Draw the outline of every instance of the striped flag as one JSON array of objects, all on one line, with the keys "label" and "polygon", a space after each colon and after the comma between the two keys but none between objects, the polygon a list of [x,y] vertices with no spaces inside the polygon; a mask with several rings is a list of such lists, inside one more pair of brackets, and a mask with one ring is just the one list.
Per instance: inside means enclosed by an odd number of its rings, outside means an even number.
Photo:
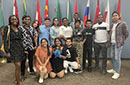
[{"label": "striped flag", "polygon": [[71,23],[71,13],[70,4],[70,0],[68,0],[67,5],[67,18],[69,23]]},{"label": "striped flag", "polygon": [[120,16],[120,20],[122,20],[121,11],[121,0],[119,0],[118,5],[117,12],[118,12]]},{"label": "striped flag", "polygon": [[63,25],[62,24],[62,22],[60,10],[60,5],[59,0],[57,0],[57,4],[56,13],[56,17],[57,17],[59,22],[59,26]]},{"label": "striped flag", "polygon": [[48,18],[49,16],[49,9],[48,0],[46,0],[45,11],[45,18]]},{"label": "striped flag", "polygon": [[97,7],[95,17],[94,23],[97,23],[97,17],[100,13],[100,9],[99,0],[97,0]]},{"label": "striped flag", "polygon": [[42,25],[42,20],[41,16],[40,7],[39,0],[37,0],[37,7],[36,16],[36,20],[40,21],[39,22],[39,25]]},{"label": "striped flag", "polygon": [[110,3],[109,2],[111,1],[107,0],[107,5],[105,11],[104,18],[104,22],[108,23],[110,26]]},{"label": "striped flag", "polygon": [[86,7],[84,18],[84,24],[85,26],[86,22],[90,17],[90,0],[88,0]]},{"label": "striped flag", "polygon": [[76,0],[75,4],[75,8],[74,13],[78,13],[78,9],[77,0]]},{"label": "striped flag", "polygon": [[23,10],[23,15],[26,15],[27,13],[26,2],[27,1],[23,0],[23,6],[24,12]]},{"label": "striped flag", "polygon": [[17,16],[19,21],[19,27],[21,25],[20,22],[19,14],[18,9],[17,3],[16,0],[14,1],[13,14],[13,15]]}]

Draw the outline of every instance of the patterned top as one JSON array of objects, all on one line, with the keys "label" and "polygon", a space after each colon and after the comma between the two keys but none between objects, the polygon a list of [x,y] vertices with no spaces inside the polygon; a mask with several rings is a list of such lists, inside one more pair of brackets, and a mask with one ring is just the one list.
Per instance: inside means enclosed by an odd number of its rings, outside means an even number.
[{"label": "patterned top", "polygon": [[[23,26],[20,26],[19,28],[22,31],[22,35],[23,35],[23,46],[24,46],[25,50],[29,49],[29,50],[33,50],[34,49],[34,46],[33,46],[33,40],[32,40],[31,36],[32,36],[33,38],[36,37],[36,34],[37,33],[35,29],[33,29],[33,27],[30,26],[29,28],[26,30],[26,29],[23,28]],[[30,34],[32,35],[30,36],[28,33],[29,30]],[[27,30],[28,30],[28,31]]]}]

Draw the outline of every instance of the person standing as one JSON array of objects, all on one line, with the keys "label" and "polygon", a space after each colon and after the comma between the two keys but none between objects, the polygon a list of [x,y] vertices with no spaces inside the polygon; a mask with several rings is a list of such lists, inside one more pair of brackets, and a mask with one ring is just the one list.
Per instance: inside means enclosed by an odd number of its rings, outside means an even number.
[{"label": "person standing", "polygon": [[88,62],[88,69],[87,67],[88,72],[91,72],[92,70],[92,66],[91,68],[92,64],[92,49],[93,45],[92,47],[93,41],[93,36],[95,33],[94,29],[92,29],[92,21],[91,20],[87,20],[86,23],[86,28],[84,28],[83,35],[83,70],[85,68],[86,64],[86,56],[87,54]]},{"label": "person standing", "polygon": [[20,85],[20,64],[21,62],[24,58],[24,48],[22,42],[22,38],[23,38],[21,30],[18,29],[19,22],[17,17],[15,15],[11,15],[9,18],[9,25],[7,25],[4,29],[4,34],[3,38],[4,42],[4,48],[7,54],[7,56],[10,56],[11,57],[11,61],[14,63],[15,67],[15,79],[17,80],[13,81],[18,85]]},{"label": "person standing", "polygon": [[40,31],[39,38],[39,47],[41,44],[41,40],[42,38],[46,38],[48,42],[49,47],[50,45],[50,18],[45,18],[44,21],[44,25],[40,26],[40,30],[39,33]]},{"label": "person standing", "polygon": [[[37,47],[37,40],[36,31],[37,30],[33,29],[34,28],[30,26],[31,17],[28,15],[24,15],[22,18],[23,25],[18,28],[22,31],[23,39],[23,44],[25,51],[25,56],[28,57],[29,62],[29,66],[30,72],[29,73],[30,75],[34,75],[35,73],[33,67],[33,60],[34,52],[36,51],[34,51]],[[24,81],[25,79],[25,75],[24,77],[25,73],[25,67],[26,57],[21,63],[21,81]],[[34,44],[35,42],[35,46],[34,48]]]},{"label": "person standing", "polygon": [[60,31],[60,38],[62,39],[62,43],[65,44],[66,37],[67,38],[71,38],[73,33],[73,31],[72,27],[68,25],[68,20],[65,16],[62,20],[63,21],[63,25],[58,29],[60,29],[59,33]]},{"label": "person standing", "polygon": [[[79,59],[81,65],[82,66],[82,60],[83,56],[82,57],[83,53],[83,46],[82,42],[83,38],[82,31],[83,33],[83,28],[80,27],[81,21],[80,20],[76,20],[75,23],[75,29],[73,29],[73,46],[76,48]],[[83,68],[81,66],[81,69]]]},{"label": "person standing", "polygon": [[55,17],[53,20],[53,23],[51,28],[50,29],[50,37],[51,45],[54,45],[54,41],[56,37],[59,37],[59,29],[58,22],[58,18]]},{"label": "person standing", "polygon": [[108,42],[107,44],[108,40],[108,36],[109,26],[107,23],[103,22],[103,15],[101,14],[100,13],[97,17],[98,22],[93,26],[93,28],[95,31],[95,38],[94,42],[95,42],[94,46],[95,56],[95,60],[96,62],[94,70],[97,70],[99,67],[99,61],[100,57],[99,59],[100,51],[101,53],[103,58],[102,65],[102,69],[101,73],[104,74],[108,73],[106,72],[107,62],[107,52]]},{"label": "person standing", "polygon": [[124,45],[125,41],[128,37],[128,24],[127,26],[126,22],[122,21],[120,21],[120,16],[118,12],[116,11],[115,10],[112,14],[112,18],[113,22],[110,27],[109,37],[110,47],[110,54],[112,58],[112,60],[113,68],[109,70],[106,71],[109,73],[113,73],[113,74],[112,78],[114,79],[118,79],[120,76],[121,60],[121,57],[122,49]]}]

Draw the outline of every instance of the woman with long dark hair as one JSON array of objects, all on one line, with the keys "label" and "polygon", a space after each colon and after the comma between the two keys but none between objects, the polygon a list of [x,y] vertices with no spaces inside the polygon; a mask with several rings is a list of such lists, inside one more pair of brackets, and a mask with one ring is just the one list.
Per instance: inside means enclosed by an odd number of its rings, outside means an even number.
[{"label": "woman with long dark hair", "polygon": [[4,37],[3,35],[4,43],[4,48],[7,54],[7,56],[12,56],[10,57],[11,61],[12,62],[13,62],[15,66],[15,79],[16,77],[15,83],[18,85],[20,85],[20,63],[23,59],[24,55],[24,48],[22,42],[22,33],[18,28],[19,23],[18,19],[15,15],[11,15],[9,18],[9,25],[7,25],[4,29]]},{"label": "woman with long dark hair", "polygon": [[53,23],[51,28],[50,29],[50,37],[51,45],[54,45],[54,41],[56,37],[59,37],[59,29],[58,18],[56,16],[53,20]]},{"label": "woman with long dark hair", "polygon": [[65,49],[62,45],[62,40],[61,42],[60,38],[57,37],[56,39],[55,37],[54,44],[52,47],[53,47],[53,54],[51,59],[50,60],[52,67],[53,70],[52,71],[50,74],[51,79],[52,78],[55,78],[56,76],[60,78],[62,78],[64,76],[64,72],[63,61],[66,57],[66,53]]},{"label": "woman with long dark hair", "polygon": [[48,74],[50,73],[52,69],[49,59],[51,58],[52,54],[52,48],[48,46],[48,42],[47,39],[43,38],[41,41],[41,46],[39,46],[36,50],[35,56],[36,58],[36,65],[35,63],[36,67],[36,72],[40,72],[40,74],[39,83],[43,83],[43,79],[44,79],[48,78]]}]

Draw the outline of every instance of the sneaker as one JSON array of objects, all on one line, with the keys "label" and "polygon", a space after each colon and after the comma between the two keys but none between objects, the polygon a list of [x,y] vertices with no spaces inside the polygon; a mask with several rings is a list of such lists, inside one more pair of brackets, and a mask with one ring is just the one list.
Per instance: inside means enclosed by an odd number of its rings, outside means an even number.
[{"label": "sneaker", "polygon": [[106,71],[109,73],[116,73],[116,71],[112,69]]},{"label": "sneaker", "polygon": [[82,73],[82,70],[78,69],[77,69],[73,72],[77,74],[78,74]]},{"label": "sneaker", "polygon": [[30,75],[36,75],[36,73],[34,72],[29,72]]},{"label": "sneaker", "polygon": [[73,69],[70,67],[69,66],[69,70],[72,74],[73,73]]},{"label": "sneaker", "polygon": [[118,79],[120,76],[120,74],[116,72],[115,72],[113,76],[112,75],[112,79]]},{"label": "sneaker", "polygon": [[21,75],[20,80],[22,82],[26,79],[24,75]]},{"label": "sneaker", "polygon": [[41,78],[39,78],[39,82],[40,84],[43,83],[43,79]]},{"label": "sneaker", "polygon": [[68,71],[66,68],[64,71],[67,75]]}]

